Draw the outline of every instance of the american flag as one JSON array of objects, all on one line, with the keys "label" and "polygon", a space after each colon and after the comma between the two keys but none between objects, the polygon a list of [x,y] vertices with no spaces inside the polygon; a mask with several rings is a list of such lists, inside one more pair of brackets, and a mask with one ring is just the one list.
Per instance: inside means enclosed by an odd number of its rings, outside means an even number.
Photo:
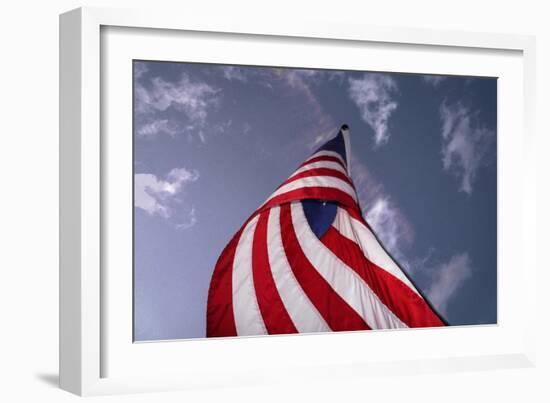
[{"label": "american flag", "polygon": [[207,311],[207,337],[298,333],[440,326],[445,325],[400,267],[385,250],[363,217],[350,173],[349,129],[345,124],[333,139],[329,140],[304,162],[246,221],[224,249],[217,262],[210,284]]}]

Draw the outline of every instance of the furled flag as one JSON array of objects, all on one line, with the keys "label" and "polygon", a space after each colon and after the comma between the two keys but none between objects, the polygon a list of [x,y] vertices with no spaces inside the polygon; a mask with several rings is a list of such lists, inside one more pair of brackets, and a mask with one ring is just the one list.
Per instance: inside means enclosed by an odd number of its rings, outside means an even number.
[{"label": "furled flag", "polygon": [[350,177],[349,129],[345,124],[333,139],[324,144],[311,156],[255,211],[234,236],[219,257],[210,284],[207,311],[207,337],[275,334],[443,326],[443,322],[380,243],[362,215],[354,186]]}]

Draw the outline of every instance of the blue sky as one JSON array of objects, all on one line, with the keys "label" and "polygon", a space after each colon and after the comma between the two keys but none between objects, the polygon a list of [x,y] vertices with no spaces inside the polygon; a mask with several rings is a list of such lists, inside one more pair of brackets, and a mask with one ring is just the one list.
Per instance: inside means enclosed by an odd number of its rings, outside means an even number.
[{"label": "blue sky", "polygon": [[208,285],[218,255],[243,222],[301,162],[345,123],[351,127],[352,175],[364,215],[384,244],[448,324],[496,324],[496,79],[409,74],[212,65],[184,63],[134,61],[134,332],[136,341],[204,337]]}]

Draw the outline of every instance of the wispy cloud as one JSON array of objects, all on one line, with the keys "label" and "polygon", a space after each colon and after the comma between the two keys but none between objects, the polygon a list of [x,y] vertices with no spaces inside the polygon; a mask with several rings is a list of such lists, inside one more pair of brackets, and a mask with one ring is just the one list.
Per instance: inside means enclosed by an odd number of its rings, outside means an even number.
[{"label": "wispy cloud", "polygon": [[367,210],[365,217],[367,221],[373,228],[385,246],[387,248],[398,255],[402,255],[401,250],[404,244],[411,244],[414,234],[411,226],[405,218],[398,207],[392,201],[389,196],[379,196],[373,202]]},{"label": "wispy cloud", "polygon": [[341,84],[344,80],[345,76],[344,72],[340,71],[324,70],[300,69],[284,69],[284,75],[290,85],[293,86],[297,85],[298,87],[305,83],[309,85],[317,85],[322,84],[328,81],[335,81]]},{"label": "wispy cloud", "polygon": [[[137,127],[136,131],[138,135],[151,138],[159,134],[167,134],[174,136],[180,133],[188,133],[193,130],[197,133],[205,130],[208,115],[212,109],[218,105],[220,90],[213,87],[207,83],[192,79],[188,74],[182,73],[178,81],[172,82],[159,77],[154,77],[149,80],[140,80],[141,74],[136,74],[134,91],[135,95],[135,107]],[[175,120],[165,113],[171,110],[179,111],[179,119]],[[135,66],[135,71],[139,70]]]},{"label": "wispy cloud", "polygon": [[309,139],[307,146],[310,151],[316,149],[329,140],[337,133],[339,129],[331,120],[329,124],[328,121],[324,129],[316,131],[314,136]]},{"label": "wispy cloud", "polygon": [[167,134],[172,137],[176,136],[179,131],[176,123],[168,119],[161,119],[155,120],[141,125],[136,129],[137,135],[148,138],[154,137],[159,134]]},{"label": "wispy cloud", "polygon": [[323,140],[330,138],[336,132],[338,125],[333,121],[332,117],[325,112],[315,92],[316,88],[324,83],[331,82],[342,84],[345,79],[345,73],[338,71],[305,69],[269,68],[261,68],[233,66],[216,66],[209,71],[230,81],[238,81],[249,84],[263,86],[272,90],[277,90],[279,95],[293,97],[297,104],[302,104],[303,108],[296,112],[300,114],[300,119],[305,127],[296,137],[296,141],[289,147],[300,149],[304,147],[311,150]]},{"label": "wispy cloud", "polygon": [[401,265],[408,268],[405,250],[411,245],[414,240],[414,228],[392,198],[385,190],[382,184],[375,179],[368,169],[359,159],[352,155],[351,167],[352,171],[352,176],[357,192],[363,215],[376,234],[384,246]]},{"label": "wispy cloud", "polygon": [[218,90],[203,82],[193,80],[186,74],[182,72],[180,80],[176,82],[167,81],[160,77],[155,77],[151,79],[151,86],[148,88],[139,84],[136,89],[136,108],[141,111],[149,111],[153,110],[164,111],[169,108],[172,107],[185,113],[191,121],[204,121],[208,113],[208,108],[217,102],[217,98]]},{"label": "wispy cloud", "polygon": [[335,79],[331,76],[329,71],[321,71],[302,69],[298,70],[294,69],[280,69],[276,68],[270,70],[273,77],[278,78],[280,83],[295,96],[303,100],[304,109],[300,111],[301,117],[301,121],[306,124],[305,130],[297,135],[295,143],[290,147],[300,149],[303,147],[311,151],[318,145],[327,140],[335,134],[338,126],[330,115],[325,112],[318,98],[315,94],[314,89],[321,81]]},{"label": "wispy cloud", "polygon": [[349,95],[359,109],[362,119],[371,127],[374,132],[374,143],[376,148],[388,142],[391,134],[389,130],[389,121],[391,116],[398,106],[394,96],[398,89],[396,83],[390,76],[376,73],[366,73],[360,79],[349,78]]},{"label": "wispy cloud", "polygon": [[242,133],[245,135],[249,134],[252,128],[250,124],[251,123],[245,122],[244,123],[242,127]]},{"label": "wispy cloud", "polygon": [[443,316],[447,316],[447,309],[449,304],[456,295],[458,291],[472,275],[472,264],[468,253],[454,254],[447,262],[445,262],[431,269],[432,279],[431,285],[426,296],[435,309]]},{"label": "wispy cloud", "polygon": [[133,66],[134,78],[139,80],[142,76],[148,72],[148,68],[146,62],[134,62]]},{"label": "wispy cloud", "polygon": [[438,75],[421,75],[422,79],[425,83],[435,86],[433,87],[437,87],[444,82],[447,78],[446,76]]},{"label": "wispy cloud", "polygon": [[177,219],[183,219],[183,223],[177,222],[176,227],[189,228],[196,223],[196,213],[194,207],[189,209],[177,205],[182,201],[178,197],[190,183],[196,182],[199,178],[199,172],[195,170],[189,170],[185,168],[174,168],[164,178],[160,178],[153,174],[147,173],[134,174],[134,206],[143,210],[153,216],[159,216],[167,219],[173,217],[179,211],[185,213],[184,217],[178,216]]},{"label": "wispy cloud", "polygon": [[190,228],[194,226],[198,221],[196,214],[196,210],[194,206],[190,209],[187,218],[184,222],[177,224],[176,223],[176,228],[181,230],[185,230]]},{"label": "wispy cloud", "polygon": [[442,160],[444,169],[452,173],[458,177],[460,181],[460,190],[468,194],[472,193],[475,180],[476,174],[489,150],[495,136],[495,132],[482,125],[477,117],[477,114],[459,102],[452,104],[448,104],[445,100],[440,107],[440,116],[442,123]]},{"label": "wispy cloud", "polygon": [[246,82],[248,81],[248,77],[246,73],[245,69],[235,66],[223,66],[221,67],[223,74],[224,78],[231,81],[237,81]]},{"label": "wispy cloud", "polygon": [[468,253],[456,253],[447,261],[439,261],[437,251],[433,248],[429,249],[424,257],[410,256],[415,237],[415,231],[412,225],[398,205],[386,191],[381,183],[377,181],[364,164],[356,157],[352,155],[352,176],[357,192],[363,215],[383,245],[403,269],[416,280],[416,284],[424,284],[423,289],[427,298],[441,316],[446,317],[449,304],[459,293],[461,288],[472,275],[472,264]]}]

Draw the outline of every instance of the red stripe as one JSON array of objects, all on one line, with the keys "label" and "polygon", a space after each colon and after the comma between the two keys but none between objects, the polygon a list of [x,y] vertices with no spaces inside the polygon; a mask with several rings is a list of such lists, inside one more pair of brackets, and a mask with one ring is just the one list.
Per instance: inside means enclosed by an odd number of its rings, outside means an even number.
[{"label": "red stripe", "polygon": [[281,205],[280,216],[281,233],[285,253],[287,256],[290,266],[298,282],[308,297],[323,317],[331,329],[335,331],[364,330],[369,329],[368,325],[364,321],[330,286],[311,264],[305,255],[298,241],[292,221],[290,204]]},{"label": "red stripe", "polygon": [[412,290],[400,280],[367,259],[358,244],[342,235],[337,229],[332,226],[322,237],[320,241],[348,266],[354,270],[369,286],[386,306],[409,327],[426,327],[445,326],[439,317],[434,313],[425,300]]},{"label": "red stripe", "polygon": [[329,200],[338,202],[356,215],[360,216],[356,202],[345,192],[332,188],[301,188],[280,195],[271,199],[252,214],[248,218],[223,251],[218,259],[210,284],[207,307],[207,337],[213,337],[236,336],[236,330],[233,313],[232,294],[232,274],[234,257],[237,244],[243,230],[250,221],[258,214],[280,204],[303,199],[314,199]]},{"label": "red stripe", "polygon": [[315,157],[308,160],[307,160],[299,166],[299,168],[303,167],[309,164],[317,162],[326,161],[336,162],[340,164],[344,169],[347,169],[340,158],[331,156],[318,156],[320,157]]},{"label": "red stripe", "polygon": [[316,168],[304,171],[292,176],[280,185],[279,188],[287,184],[306,177],[325,176],[334,177],[340,179],[348,184],[353,187],[353,183],[352,182],[347,175],[339,171],[333,169],[327,168]]},{"label": "red stripe", "polygon": [[358,208],[356,209],[349,208],[346,206],[342,206],[345,211],[353,218],[359,221],[360,222],[370,230],[373,232],[372,228],[370,226],[366,221],[363,216],[361,212]]},{"label": "red stripe", "polygon": [[316,199],[328,201],[335,201],[340,203],[342,207],[353,217],[360,221],[369,228],[370,228],[363,218],[358,205],[352,197],[347,193],[334,188],[318,187],[310,187],[308,188],[302,188],[287,192],[270,199],[250,215],[241,228],[241,230],[258,214],[280,204],[307,199]]},{"label": "red stripe", "polygon": [[268,208],[285,203],[307,199],[317,199],[327,201],[334,201],[355,211],[360,216],[359,207],[353,198],[347,193],[336,188],[324,187],[304,187],[281,194],[270,199],[261,207],[259,211],[262,211]]},{"label": "red stripe", "polygon": [[269,334],[281,334],[298,333],[284,305],[276,287],[272,274],[268,255],[267,234],[269,214],[269,210],[260,214],[254,235],[253,246],[252,265],[254,286],[260,311],[267,330]]},{"label": "red stripe", "polygon": [[229,243],[224,249],[218,259],[210,284],[207,306],[207,337],[224,337],[237,335],[233,311],[232,294],[232,275],[234,259],[236,248],[245,225],[235,234]]}]

